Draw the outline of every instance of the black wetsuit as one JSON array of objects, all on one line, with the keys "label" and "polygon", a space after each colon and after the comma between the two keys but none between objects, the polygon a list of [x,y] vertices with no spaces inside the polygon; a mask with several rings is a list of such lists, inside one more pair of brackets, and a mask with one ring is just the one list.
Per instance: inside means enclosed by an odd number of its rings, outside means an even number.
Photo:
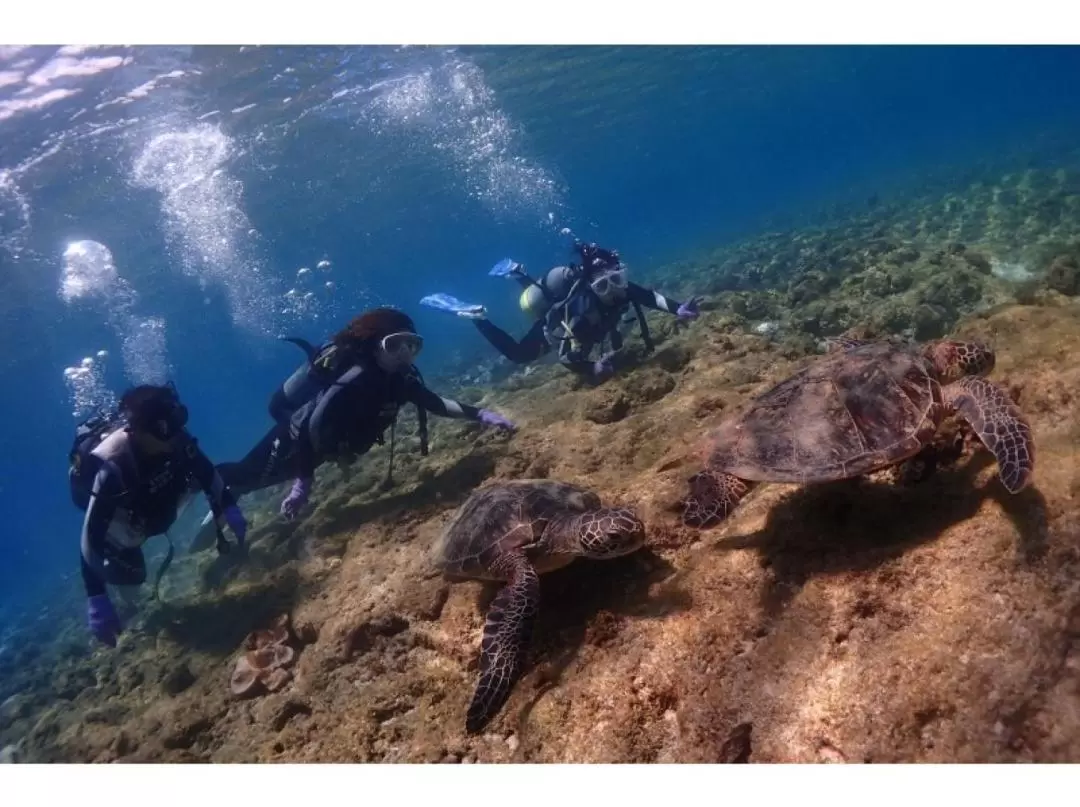
[{"label": "black wetsuit", "polygon": [[87,596],[91,597],[106,593],[105,585],[138,585],[146,580],[146,568],[141,546],[148,538],[166,532],[176,520],[179,505],[188,494],[193,482],[206,493],[215,517],[236,502],[211,462],[190,435],[175,452],[162,454],[136,453],[131,434],[123,427],[104,439],[92,452],[102,463],[93,481],[81,537],[81,569]]},{"label": "black wetsuit", "polygon": [[[319,465],[331,459],[358,456],[367,452],[393,423],[401,406],[411,402],[436,415],[453,418],[479,420],[480,409],[438,395],[429,389],[413,374],[385,372],[372,358],[364,357],[314,398],[296,409],[287,420],[283,417],[241,461],[219,465],[218,469],[226,483],[238,496],[297,478],[311,478]],[[277,411],[284,414],[290,409],[286,401],[278,401]],[[301,384],[302,369],[290,377]]]},{"label": "black wetsuit", "polygon": [[[634,303],[649,308],[675,314],[681,306],[680,303],[657,292],[629,282],[626,296],[613,305],[602,305],[589,289],[575,294],[593,296],[593,306],[574,323],[574,334],[579,344],[575,347],[570,342],[549,337],[547,323],[558,318],[558,312],[551,312],[536,321],[525,336],[519,341],[486,319],[473,320],[477,328],[496,349],[509,360],[521,364],[534,361],[558,346],[558,360],[571,371],[586,375],[592,375],[594,362],[588,358],[591,351],[609,336],[614,343],[612,349],[617,350],[622,345],[617,330],[619,320]],[[651,341],[645,333],[646,345],[651,350]]]}]

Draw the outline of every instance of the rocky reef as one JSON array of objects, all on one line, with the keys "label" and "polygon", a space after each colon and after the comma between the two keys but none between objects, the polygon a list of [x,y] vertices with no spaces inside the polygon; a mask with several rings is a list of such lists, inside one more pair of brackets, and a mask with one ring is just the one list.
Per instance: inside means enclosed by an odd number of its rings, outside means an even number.
[{"label": "rocky reef", "polygon": [[[657,350],[647,355],[632,334],[617,377],[593,389],[549,365],[483,387],[462,377],[456,386],[520,424],[515,436],[432,417],[430,456],[419,457],[410,409],[400,422],[393,488],[383,490],[387,452],[380,446],[352,466],[323,468],[303,519],[284,523],[270,507],[254,508],[247,557],[217,556],[212,547],[178,558],[156,604],[143,597],[116,650],[91,645],[77,621],[49,648],[0,654],[0,749],[27,761],[698,762],[1076,761],[1080,756],[1080,311],[1076,274],[1080,249],[1080,191],[1061,173],[1019,175],[943,198],[889,208],[816,230],[770,234],[655,272],[650,280],[673,295],[707,294],[706,312],[688,329],[650,312]],[[881,475],[816,486],[762,485],[721,526],[700,532],[681,525],[679,504],[710,428],[812,358],[827,335],[854,333],[982,339],[998,351],[992,379],[1004,385],[1032,421],[1038,456],[1033,486],[1014,497],[1001,487],[991,455],[968,440],[932,478],[912,486]],[[581,560],[544,576],[528,665],[505,707],[480,735],[465,733],[465,713],[476,677],[481,626],[496,587],[478,582],[448,583],[433,569],[429,552],[459,503],[489,479],[556,478],[593,488],[610,506],[633,506],[648,526],[647,548],[605,563]]]}]

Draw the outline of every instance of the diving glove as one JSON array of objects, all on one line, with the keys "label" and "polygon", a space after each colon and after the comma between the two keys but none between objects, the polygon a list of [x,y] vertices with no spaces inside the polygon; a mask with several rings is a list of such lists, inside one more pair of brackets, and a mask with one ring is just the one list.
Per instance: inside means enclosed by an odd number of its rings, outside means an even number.
[{"label": "diving glove", "polygon": [[702,298],[695,296],[684,304],[680,305],[676,313],[678,320],[682,322],[697,319],[700,315],[698,308]]},{"label": "diving glove", "polygon": [[289,494],[285,497],[281,503],[280,510],[281,514],[288,520],[293,520],[302,508],[308,501],[313,479],[297,478],[294,482]]},{"label": "diving glove", "polygon": [[481,409],[479,413],[479,420],[486,425],[510,431],[514,431],[516,427],[514,423],[494,411],[486,409]]},{"label": "diving glove", "polygon": [[593,378],[597,381],[601,381],[613,375],[614,371],[613,361],[614,353],[607,353],[593,364]]},{"label": "diving glove", "polygon": [[122,630],[119,618],[107,594],[100,594],[88,598],[87,608],[88,620],[88,626],[92,634],[100,641],[112,647],[116,647],[118,636]]}]

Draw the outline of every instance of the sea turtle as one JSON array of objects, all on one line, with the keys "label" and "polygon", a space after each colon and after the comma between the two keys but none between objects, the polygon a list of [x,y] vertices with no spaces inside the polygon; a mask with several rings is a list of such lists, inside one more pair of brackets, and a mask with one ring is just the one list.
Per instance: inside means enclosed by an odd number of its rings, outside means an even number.
[{"label": "sea turtle", "polygon": [[688,479],[689,493],[683,502],[685,524],[702,528],[726,517],[758,482],[814,483],[851,478],[903,463],[926,449],[944,418],[957,413],[996,457],[1001,483],[1015,495],[1031,482],[1035,453],[1031,427],[1004,390],[983,377],[995,367],[993,349],[981,343],[937,340],[921,345],[889,340],[837,339],[831,340],[827,354],[759,396],[743,414],[725,421],[710,437],[705,469]]},{"label": "sea turtle", "polygon": [[480,650],[479,678],[466,717],[466,731],[472,734],[482,729],[505,703],[521,672],[531,631],[540,604],[539,575],[571,563],[575,558],[608,559],[632,553],[644,545],[645,525],[630,508],[604,508],[597,494],[576,485],[545,479],[527,479],[494,483],[474,491],[460,507],[438,541],[433,553],[435,565],[449,581],[488,580],[504,582],[487,613]]}]

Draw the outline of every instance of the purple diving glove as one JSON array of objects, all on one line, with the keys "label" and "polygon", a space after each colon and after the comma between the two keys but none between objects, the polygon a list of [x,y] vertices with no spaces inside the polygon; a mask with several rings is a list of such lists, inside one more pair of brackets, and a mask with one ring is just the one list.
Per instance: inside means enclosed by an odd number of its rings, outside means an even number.
[{"label": "purple diving glove", "polygon": [[593,376],[594,380],[599,381],[603,380],[613,375],[614,371],[613,361],[614,353],[608,353],[603,356],[593,364]]},{"label": "purple diving glove", "polygon": [[98,640],[112,647],[116,646],[118,636],[122,630],[121,623],[107,594],[100,594],[88,598],[87,612],[88,616],[88,625],[91,632]]},{"label": "purple diving glove", "polygon": [[517,428],[511,421],[500,415],[488,409],[481,409],[479,413],[479,420],[486,425],[512,431]]},{"label": "purple diving glove", "polygon": [[682,322],[687,322],[698,318],[701,315],[697,307],[703,298],[695,296],[685,303],[680,305],[676,313],[678,320]]},{"label": "purple diving glove", "polygon": [[243,547],[246,538],[247,524],[246,520],[238,506],[234,504],[225,509],[223,514],[226,521],[236,537],[239,545]]},{"label": "purple diving glove", "polygon": [[288,520],[292,520],[296,517],[300,510],[308,501],[313,480],[309,478],[297,478],[294,482],[289,494],[282,501],[280,509],[281,514]]}]

